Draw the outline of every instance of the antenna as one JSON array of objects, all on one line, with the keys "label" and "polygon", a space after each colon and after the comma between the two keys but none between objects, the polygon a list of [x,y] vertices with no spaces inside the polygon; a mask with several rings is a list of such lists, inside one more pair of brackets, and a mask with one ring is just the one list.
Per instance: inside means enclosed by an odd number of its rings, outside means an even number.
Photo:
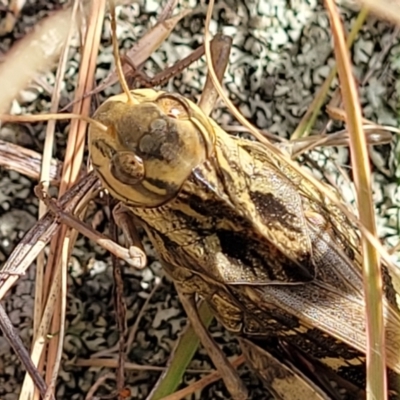
[{"label": "antenna", "polygon": [[108,128],[103,124],[97,121],[92,118],[81,115],[80,114],[68,113],[56,114],[58,113],[50,113],[48,114],[24,115],[16,115],[0,114],[0,122],[36,122],[52,120],[60,120],[73,119],[84,120],[89,124],[95,126],[102,131],[107,132]]},{"label": "antenna", "polygon": [[117,73],[119,78],[120,84],[124,93],[126,94],[128,100],[128,104],[134,104],[133,98],[126,81],[123,71],[121,61],[119,54],[119,50],[118,45],[116,29],[115,0],[109,0],[110,8],[111,24],[112,38],[113,52],[115,60]]}]

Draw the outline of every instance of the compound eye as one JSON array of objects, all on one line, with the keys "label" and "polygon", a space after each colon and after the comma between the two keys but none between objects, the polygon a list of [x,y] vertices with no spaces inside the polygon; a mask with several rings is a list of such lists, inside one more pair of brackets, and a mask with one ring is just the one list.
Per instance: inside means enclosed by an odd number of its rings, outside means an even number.
[{"label": "compound eye", "polygon": [[164,93],[159,96],[156,100],[157,105],[162,109],[165,114],[172,118],[177,119],[189,119],[191,114],[190,109],[184,98],[180,95],[169,93]]},{"label": "compound eye", "polygon": [[131,152],[125,151],[115,153],[113,156],[111,162],[110,170],[113,176],[122,183],[128,185],[135,185],[144,179],[145,171],[142,159]]}]

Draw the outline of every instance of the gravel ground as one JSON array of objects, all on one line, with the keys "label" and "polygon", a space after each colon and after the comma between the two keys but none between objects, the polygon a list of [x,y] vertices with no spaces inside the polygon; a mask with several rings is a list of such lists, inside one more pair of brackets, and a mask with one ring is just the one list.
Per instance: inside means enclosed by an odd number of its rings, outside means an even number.
[{"label": "gravel ground", "polygon": [[[231,98],[245,115],[260,128],[286,138],[293,132],[333,64],[328,18],[320,3],[315,0],[228,1],[219,2],[212,26],[214,32],[220,29],[234,38],[229,67],[225,77],[225,84]],[[96,369],[78,368],[72,365],[75,358],[88,358],[96,352],[111,348],[116,343],[117,335],[112,298],[112,275],[109,255],[80,236],[72,257],[68,299],[68,327],[65,343],[65,352],[57,392],[57,399],[82,400],[90,387],[103,372]],[[134,344],[128,355],[129,361],[144,365],[165,365],[178,333],[185,323],[185,318],[172,285],[164,278],[158,261],[149,243],[145,241],[150,266],[141,273],[125,268],[125,295],[128,323],[131,327],[154,286],[158,286],[140,323]],[[365,118],[397,127],[398,85],[400,42],[394,27],[371,18],[364,27],[353,49],[353,59],[357,76],[361,83],[368,76],[360,91]],[[4,261],[17,243],[36,220],[38,202],[33,194],[34,182],[12,171],[0,170],[0,262]],[[394,246],[399,241],[399,191],[396,180],[398,173],[395,146],[382,146],[373,152],[375,172],[374,190],[380,235],[388,245]],[[197,13],[184,19],[145,67],[152,73],[178,60],[203,41],[204,14]],[[4,306],[25,343],[30,343],[34,285],[34,265],[13,289]],[[139,0],[121,11],[118,32],[121,47],[128,48],[155,22],[160,2]],[[0,335],[0,400],[16,400],[23,376],[19,362],[4,338]],[[28,2],[12,33],[0,39],[0,51],[5,51],[14,40],[19,38],[58,4],[32,0]],[[195,99],[199,96],[205,78],[204,61],[202,59],[168,84],[167,88]],[[41,151],[44,138],[43,124],[0,129],[0,138]],[[325,170],[327,175],[337,181],[350,202],[352,198],[351,190],[333,173],[334,163],[348,164],[347,149],[328,149],[311,155]],[[19,97],[19,104],[26,112],[35,113],[45,111],[49,106],[49,95],[41,85],[33,84]],[[158,372],[128,372],[127,379],[134,399],[144,399],[156,381]],[[75,52],[69,62],[63,95],[66,102],[71,100],[80,56]],[[96,80],[107,76],[112,58],[109,40],[106,36],[99,56]],[[211,330],[217,342],[223,346],[229,356],[238,352],[234,339],[214,323]],[[258,380],[243,367],[241,373],[251,391],[251,398],[266,399]],[[208,387],[197,399],[221,399],[230,397],[220,382]],[[211,370],[211,365],[204,351],[199,350],[192,364],[191,369]],[[56,155],[62,160],[66,137],[65,124],[58,124]],[[235,123],[221,105],[213,115],[223,126]],[[342,15],[348,29],[356,15],[351,9],[342,7]],[[46,74],[38,79],[50,85],[54,82],[54,74]],[[197,0],[180,1],[184,8],[196,8]],[[184,385],[198,379],[199,374],[186,374]],[[328,117],[322,116],[316,125],[316,131],[324,127]],[[111,393],[114,382],[108,381],[103,393]],[[105,216],[98,229],[107,232],[107,222]],[[119,88],[111,88],[107,94],[117,93]],[[330,128],[337,130],[341,125],[335,124]]]}]

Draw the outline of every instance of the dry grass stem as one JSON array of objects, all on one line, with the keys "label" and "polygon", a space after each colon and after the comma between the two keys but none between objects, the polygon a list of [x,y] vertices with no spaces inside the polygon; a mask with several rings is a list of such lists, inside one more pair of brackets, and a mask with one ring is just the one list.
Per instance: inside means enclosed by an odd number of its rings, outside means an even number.
[{"label": "dry grass stem", "polygon": [[4,62],[0,66],[0,86],[2,89],[0,95],[0,114],[8,111],[12,101],[17,97],[18,93],[28,85],[38,73],[50,69],[55,63],[58,58],[71,27],[71,9],[65,9],[57,12],[44,20],[36,26],[34,31],[27,35],[8,52]]}]

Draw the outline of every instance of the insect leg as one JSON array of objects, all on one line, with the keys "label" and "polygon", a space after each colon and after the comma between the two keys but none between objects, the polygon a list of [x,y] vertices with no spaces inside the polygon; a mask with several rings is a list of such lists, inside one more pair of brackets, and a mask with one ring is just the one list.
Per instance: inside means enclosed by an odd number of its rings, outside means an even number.
[{"label": "insect leg", "polygon": [[290,368],[284,363],[266,350],[261,348],[248,339],[239,338],[240,345],[247,362],[262,380],[267,389],[276,400],[329,400],[330,398],[321,392],[319,388],[299,371],[292,367]]},{"label": "insect leg", "polygon": [[197,334],[203,346],[206,350],[211,359],[223,378],[225,384],[233,399],[238,400],[244,400],[248,398],[247,391],[236,370],[234,369],[221,350],[212,338],[207,330],[202,323],[199,317],[194,297],[194,295],[188,295],[183,293],[176,284],[176,288],[182,305],[187,315],[189,320]]},{"label": "insect leg", "polygon": [[122,231],[124,236],[126,248],[130,251],[128,252],[133,255],[140,254],[141,259],[138,265],[139,269],[144,268],[147,264],[147,259],[145,251],[134,223],[132,214],[127,207],[126,207],[120,202],[114,207],[112,212],[114,220],[116,224]]},{"label": "insect leg", "polygon": [[[232,38],[218,33],[211,42],[211,50],[214,69],[220,82],[222,82],[225,71],[229,60],[229,56],[232,44]],[[216,101],[218,97],[218,93],[215,88],[209,73],[207,73],[207,79],[200,99],[198,104],[206,116],[209,116],[213,109]]]}]

